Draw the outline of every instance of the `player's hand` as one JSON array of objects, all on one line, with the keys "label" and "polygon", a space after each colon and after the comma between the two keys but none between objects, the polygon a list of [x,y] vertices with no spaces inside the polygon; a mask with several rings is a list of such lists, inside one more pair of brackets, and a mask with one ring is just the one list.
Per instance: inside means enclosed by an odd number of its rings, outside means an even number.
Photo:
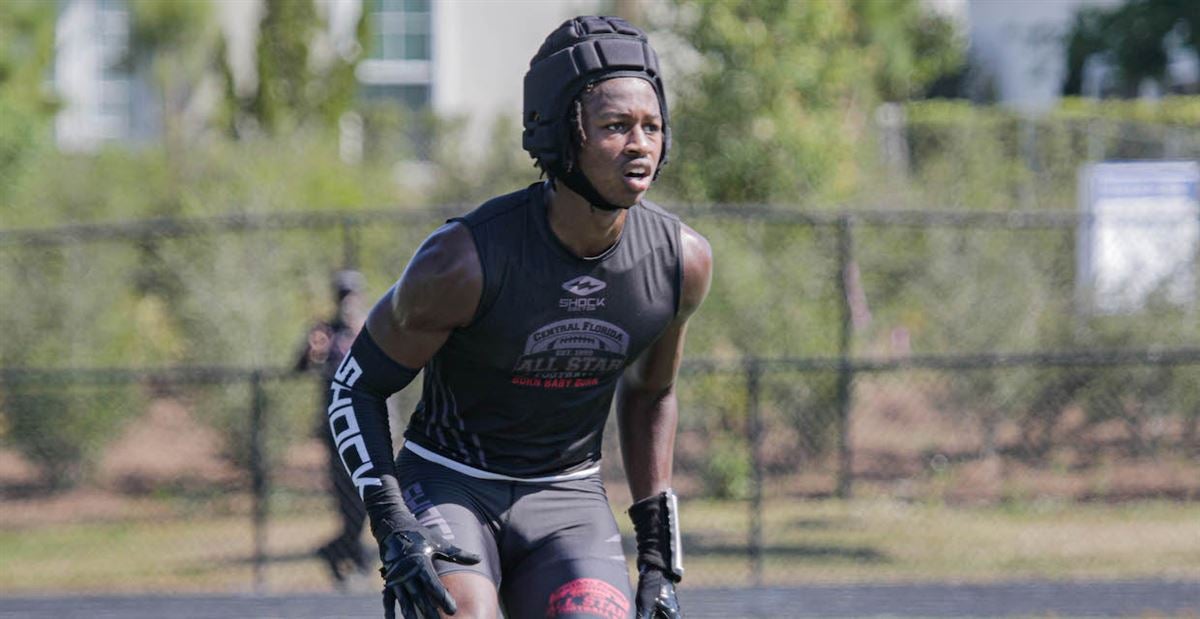
[{"label": "player's hand", "polygon": [[426,530],[398,530],[384,538],[380,549],[383,566],[380,571],[385,581],[383,596],[385,619],[396,619],[395,607],[399,605],[402,619],[438,619],[438,607],[452,616],[457,610],[456,604],[441,582],[433,565],[433,558],[466,565],[478,563],[481,557],[464,551],[449,543],[435,532]]},{"label": "player's hand", "polygon": [[682,616],[676,594],[674,583],[661,570],[647,566],[640,571],[636,596],[636,619],[680,619]]}]

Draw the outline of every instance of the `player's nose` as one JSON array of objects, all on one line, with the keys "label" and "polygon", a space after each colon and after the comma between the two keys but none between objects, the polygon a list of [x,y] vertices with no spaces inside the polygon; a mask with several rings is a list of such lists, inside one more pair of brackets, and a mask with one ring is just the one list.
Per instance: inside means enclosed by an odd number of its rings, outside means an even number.
[{"label": "player's nose", "polygon": [[625,147],[625,152],[630,155],[641,156],[649,153],[652,145],[650,137],[642,127],[636,125],[628,132]]}]

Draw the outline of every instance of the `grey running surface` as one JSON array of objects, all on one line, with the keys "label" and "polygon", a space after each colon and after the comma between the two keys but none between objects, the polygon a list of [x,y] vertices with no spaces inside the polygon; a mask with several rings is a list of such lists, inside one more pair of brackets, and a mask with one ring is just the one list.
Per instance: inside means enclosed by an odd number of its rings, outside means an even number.
[{"label": "grey running surface", "polygon": [[[680,589],[680,600],[688,619],[712,619],[816,617],[1015,617],[1026,616],[1093,617],[1192,616],[1200,615],[1200,581],[1136,581],[1128,582],[1030,582],[976,585],[954,584],[819,585],[800,587],[752,589]],[[33,597],[17,598],[0,597],[0,619],[98,618],[106,619],[331,618],[382,618],[381,600],[374,595],[300,594],[296,595],[128,596]]]}]

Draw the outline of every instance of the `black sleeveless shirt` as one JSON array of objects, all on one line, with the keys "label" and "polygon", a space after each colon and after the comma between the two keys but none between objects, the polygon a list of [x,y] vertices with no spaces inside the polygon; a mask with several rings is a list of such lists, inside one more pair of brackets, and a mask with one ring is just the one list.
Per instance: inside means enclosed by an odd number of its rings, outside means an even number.
[{"label": "black sleeveless shirt", "polygon": [[657,339],[677,313],[682,281],[680,219],[645,200],[629,210],[620,238],[607,252],[594,258],[577,258],[559,241],[549,226],[544,184],[537,183],[524,190],[493,199],[463,217],[450,220],[463,223],[472,233],[482,266],[483,290],[479,307],[471,325],[456,330],[424,368],[423,394],[405,433],[405,440],[437,455],[483,471],[522,478],[567,474],[594,466],[600,458],[602,432],[621,372]]}]

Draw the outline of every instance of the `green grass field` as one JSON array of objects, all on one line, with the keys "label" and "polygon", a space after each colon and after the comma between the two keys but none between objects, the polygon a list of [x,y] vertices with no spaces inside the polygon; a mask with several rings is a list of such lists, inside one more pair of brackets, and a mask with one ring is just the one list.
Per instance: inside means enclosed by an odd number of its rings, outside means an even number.
[{"label": "green grass field", "polygon": [[[1124,505],[1043,503],[981,508],[901,503],[891,500],[860,499],[849,501],[769,501],[763,528],[764,551],[761,583],[771,585],[841,582],[931,581],[974,582],[1034,579],[1200,579],[1200,505],[1156,501]],[[48,592],[130,592],[247,591],[253,589],[252,530],[247,516],[192,517],[127,522],[0,528],[0,590],[8,594]],[[682,509],[689,586],[741,586],[753,583],[752,562],[746,550],[749,524],[748,505],[734,502],[688,502]],[[334,517],[321,506],[292,503],[272,515],[268,532],[268,562],[263,576],[266,591],[319,591],[331,589],[322,567],[309,553],[334,530]]]},{"label": "green grass field", "polygon": [[[1031,579],[1085,579],[1200,578],[1200,537],[1197,533],[1200,506],[1166,502],[1119,505],[1043,503],[1003,507],[969,508],[903,503],[887,500],[769,503],[762,533],[766,548],[761,580],[766,584],[782,585],[799,582],[913,581],[974,582]],[[730,533],[712,525],[729,520],[728,505],[698,504],[685,513],[685,530],[697,536],[689,559],[696,581],[716,585],[749,583],[751,561],[734,553],[703,553],[704,548],[718,539],[732,545],[745,539],[745,516],[737,520],[742,526]]]}]

